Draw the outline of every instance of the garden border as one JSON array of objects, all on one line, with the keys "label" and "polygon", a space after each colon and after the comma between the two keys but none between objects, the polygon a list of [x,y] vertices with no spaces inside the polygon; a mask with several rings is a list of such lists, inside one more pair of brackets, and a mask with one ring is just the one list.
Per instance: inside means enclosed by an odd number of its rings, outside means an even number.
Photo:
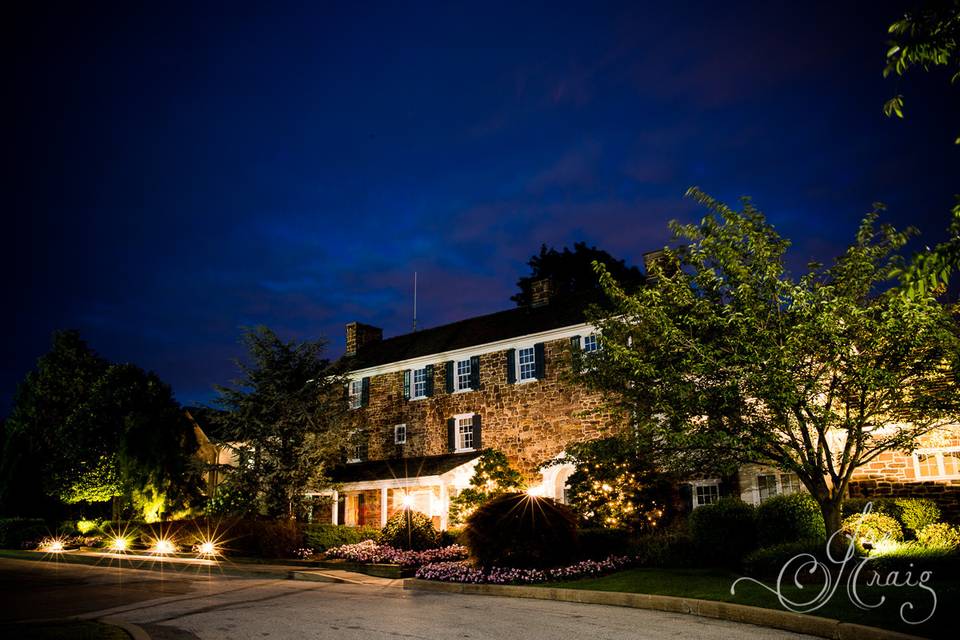
[{"label": "garden border", "polygon": [[816,616],[725,602],[649,594],[570,589],[566,588],[443,582],[411,578],[403,580],[403,589],[535,599],[626,607],[692,615],[785,630],[835,640],[924,640],[917,636]]}]

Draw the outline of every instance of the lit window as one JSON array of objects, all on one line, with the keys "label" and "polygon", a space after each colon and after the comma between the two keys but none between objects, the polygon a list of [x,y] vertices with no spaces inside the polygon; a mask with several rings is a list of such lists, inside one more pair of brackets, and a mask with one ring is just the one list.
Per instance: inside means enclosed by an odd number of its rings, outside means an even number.
[{"label": "lit window", "polygon": [[786,473],[784,474],[780,474],[781,493],[788,494],[798,493],[800,490],[800,482],[798,476],[793,473]]},{"label": "lit window", "polygon": [[534,347],[520,348],[517,351],[519,370],[518,380],[521,381],[536,379],[536,360]]},{"label": "lit window", "polygon": [[407,429],[406,424],[397,424],[394,429],[394,443],[399,445],[400,444],[405,444],[407,437]]},{"label": "lit window", "polygon": [[778,494],[777,476],[772,474],[757,475],[757,484],[760,502]]},{"label": "lit window", "polygon": [[456,446],[457,450],[464,450],[473,449],[474,443],[474,425],[473,416],[461,417],[456,418]]},{"label": "lit window", "polygon": [[952,447],[948,449],[924,450],[913,454],[915,475],[919,478],[955,478],[960,477],[960,448]]},{"label": "lit window", "polygon": [[693,508],[717,502],[720,496],[719,491],[719,484],[715,481],[707,481],[709,482],[693,483]]},{"label": "lit window", "polygon": [[362,405],[362,392],[363,382],[361,378],[357,380],[354,380],[349,383],[349,408],[352,409],[360,408]]},{"label": "lit window", "polygon": [[583,337],[582,351],[586,354],[592,353],[597,351],[600,349],[600,345],[598,337],[595,333],[587,336]]},{"label": "lit window", "polygon": [[427,368],[413,370],[412,398],[424,398],[427,394]]},{"label": "lit window", "polygon": [[455,391],[466,390],[471,389],[471,363],[470,359],[456,361],[456,384]]}]

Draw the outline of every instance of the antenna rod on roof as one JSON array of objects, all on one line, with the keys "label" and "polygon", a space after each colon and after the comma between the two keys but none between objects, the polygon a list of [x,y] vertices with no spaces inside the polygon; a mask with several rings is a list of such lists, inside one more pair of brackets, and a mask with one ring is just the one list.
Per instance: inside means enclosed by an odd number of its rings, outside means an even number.
[{"label": "antenna rod on roof", "polygon": [[416,332],[417,328],[417,272],[415,272],[414,277],[414,294],[413,317],[413,332]]}]

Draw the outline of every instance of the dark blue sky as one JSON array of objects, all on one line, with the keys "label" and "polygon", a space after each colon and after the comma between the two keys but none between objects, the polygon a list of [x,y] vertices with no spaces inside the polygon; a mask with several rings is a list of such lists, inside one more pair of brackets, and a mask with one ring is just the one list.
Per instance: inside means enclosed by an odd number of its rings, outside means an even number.
[{"label": "dark blue sky", "polygon": [[873,201],[887,202],[890,222],[920,226],[928,243],[941,237],[960,174],[958,91],[941,74],[904,81],[908,120],[884,119],[880,107],[898,85],[881,77],[886,26],[900,15],[904,3],[716,3],[481,4],[261,3],[270,7],[157,3],[39,5],[4,17],[6,107],[3,259],[8,289],[0,364],[0,413],[7,411],[15,384],[47,348],[52,329],[77,327],[96,350],[113,360],[134,362],[161,374],[185,404],[212,399],[212,385],[230,380],[240,327],[264,323],[288,338],[330,337],[332,356],[342,352],[344,322],[361,319],[394,335],[410,329],[413,271],[419,272],[421,327],[508,307],[526,260],[544,243],[559,247],[583,239],[632,262],[668,240],[667,220],[697,216],[697,208],[681,196],[694,183],[726,201],[749,193],[782,233],[794,239],[795,263],[828,258],[846,242]]}]

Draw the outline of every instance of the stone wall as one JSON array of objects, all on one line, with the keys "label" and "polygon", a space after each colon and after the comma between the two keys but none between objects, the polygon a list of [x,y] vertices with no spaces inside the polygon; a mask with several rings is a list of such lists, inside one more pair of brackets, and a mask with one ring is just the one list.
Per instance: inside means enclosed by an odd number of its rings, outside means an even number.
[{"label": "stone wall", "polygon": [[[352,411],[353,428],[363,429],[368,437],[367,457],[372,460],[400,457],[441,455],[448,452],[447,420],[457,414],[476,413],[481,416],[482,447],[502,450],[515,467],[533,480],[540,465],[560,453],[569,442],[597,438],[610,430],[611,417],[603,411],[600,395],[565,379],[571,371],[570,339],[565,338],[545,343],[545,376],[542,380],[513,384],[506,382],[507,351],[483,354],[480,358],[480,390],[449,393],[445,391],[445,361],[434,362],[434,396],[425,399],[406,400],[403,395],[403,372],[399,371],[371,377],[368,407]],[[407,444],[394,445],[394,425],[407,424]]]}]

